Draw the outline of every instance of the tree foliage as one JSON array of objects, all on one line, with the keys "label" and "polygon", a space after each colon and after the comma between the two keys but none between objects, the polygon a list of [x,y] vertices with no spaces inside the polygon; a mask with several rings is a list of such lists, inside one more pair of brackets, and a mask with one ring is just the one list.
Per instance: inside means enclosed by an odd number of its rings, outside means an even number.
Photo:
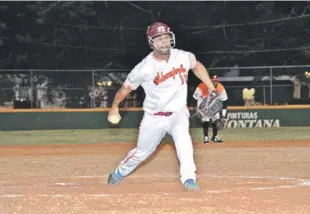
[{"label": "tree foliage", "polygon": [[[145,32],[148,25],[155,21],[164,21],[171,25],[172,29],[176,34],[178,48],[186,49],[195,53],[198,59],[208,66],[232,66],[236,64],[240,66],[263,65],[306,64],[309,58],[309,49],[301,49],[308,46],[310,29],[308,24],[310,17],[308,2],[195,2],[65,2],[59,1],[51,2],[40,1],[42,2],[5,2],[0,7],[0,40],[2,61],[1,68],[104,68],[108,67],[119,68],[130,68],[142,59],[149,51],[146,41]],[[281,49],[277,51],[270,50]]]}]

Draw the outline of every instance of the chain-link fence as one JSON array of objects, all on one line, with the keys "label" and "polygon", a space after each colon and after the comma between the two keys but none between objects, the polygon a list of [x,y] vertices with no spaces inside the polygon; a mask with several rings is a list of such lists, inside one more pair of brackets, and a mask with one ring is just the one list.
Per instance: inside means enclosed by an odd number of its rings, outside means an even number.
[{"label": "chain-link fence", "polygon": [[254,92],[253,97],[253,105],[279,105],[292,104],[296,102],[300,104],[305,103],[310,104],[310,74],[306,75],[310,70],[310,65],[301,65],[299,66],[290,66],[246,67],[240,67],[214,68],[210,69],[210,73],[215,73],[219,76],[222,83],[224,84],[230,100],[230,103],[234,105],[244,105],[246,96],[251,97],[251,92]]},{"label": "chain-link fence", "polygon": [[[0,72],[0,107],[13,108],[15,102],[27,101],[30,108],[87,108],[110,107],[116,92],[122,84],[130,70],[122,69],[80,70],[2,70]],[[288,104],[297,99],[302,100],[309,100],[309,94],[310,76],[305,75],[305,72],[310,71],[310,65],[305,65],[301,66],[281,66],[259,67],[241,67],[209,68],[210,74],[216,74],[225,87],[229,97],[228,105],[244,105],[251,102],[255,105],[265,105]],[[123,107],[141,107],[144,99],[144,93],[140,86],[138,90],[133,92],[121,105]],[[192,95],[199,81],[198,78],[189,78],[188,86],[188,102],[189,106],[196,106],[196,101],[192,99]]]}]

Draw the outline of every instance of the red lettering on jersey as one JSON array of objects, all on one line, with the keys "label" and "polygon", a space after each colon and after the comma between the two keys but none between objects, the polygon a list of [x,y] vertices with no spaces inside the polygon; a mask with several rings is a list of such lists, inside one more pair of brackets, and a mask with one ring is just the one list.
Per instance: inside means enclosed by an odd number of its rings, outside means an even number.
[{"label": "red lettering on jersey", "polygon": [[158,72],[153,81],[155,85],[158,85],[164,82],[170,78],[175,78],[175,75],[179,75],[181,79],[182,83],[183,84],[186,80],[187,82],[187,74],[182,74],[185,73],[186,73],[186,69],[184,68],[182,64],[181,63],[180,68],[175,68],[166,74],[164,76],[162,72]]}]

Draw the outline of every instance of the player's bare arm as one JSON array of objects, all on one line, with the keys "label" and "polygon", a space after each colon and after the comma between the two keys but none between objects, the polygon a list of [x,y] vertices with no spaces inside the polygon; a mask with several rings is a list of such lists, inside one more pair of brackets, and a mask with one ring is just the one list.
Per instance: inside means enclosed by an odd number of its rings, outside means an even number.
[{"label": "player's bare arm", "polygon": [[199,78],[211,91],[215,90],[215,88],[211,80],[207,70],[203,64],[198,61],[196,61],[196,64],[194,69],[193,70],[193,71],[197,78]]},{"label": "player's bare arm", "polygon": [[117,92],[115,96],[113,101],[111,109],[112,108],[118,108],[120,103],[132,92],[132,89],[128,88],[123,85]]},{"label": "player's bare arm", "polygon": [[114,115],[120,118],[119,109],[119,105],[132,91],[133,90],[123,85],[117,92],[114,98],[111,108],[109,112],[108,117],[109,118]]}]

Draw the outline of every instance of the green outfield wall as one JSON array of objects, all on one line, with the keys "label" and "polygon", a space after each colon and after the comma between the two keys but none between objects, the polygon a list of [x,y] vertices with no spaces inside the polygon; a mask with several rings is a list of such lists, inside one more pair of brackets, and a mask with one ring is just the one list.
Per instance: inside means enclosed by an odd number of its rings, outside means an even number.
[{"label": "green outfield wall", "polygon": [[[68,110],[64,111],[23,111],[13,111],[0,112],[0,130],[4,131],[15,130],[47,130],[70,129],[88,129],[121,128],[138,128],[144,112],[140,110],[121,111],[122,119],[118,125],[113,126],[107,122],[107,110],[85,110],[81,111],[77,110],[72,111]],[[264,128],[277,127],[300,126],[310,126],[310,108],[294,108],[256,109],[250,108],[252,109],[229,109],[228,120],[226,126],[228,128]],[[191,128],[201,127],[201,123],[196,119],[191,119]]]}]

